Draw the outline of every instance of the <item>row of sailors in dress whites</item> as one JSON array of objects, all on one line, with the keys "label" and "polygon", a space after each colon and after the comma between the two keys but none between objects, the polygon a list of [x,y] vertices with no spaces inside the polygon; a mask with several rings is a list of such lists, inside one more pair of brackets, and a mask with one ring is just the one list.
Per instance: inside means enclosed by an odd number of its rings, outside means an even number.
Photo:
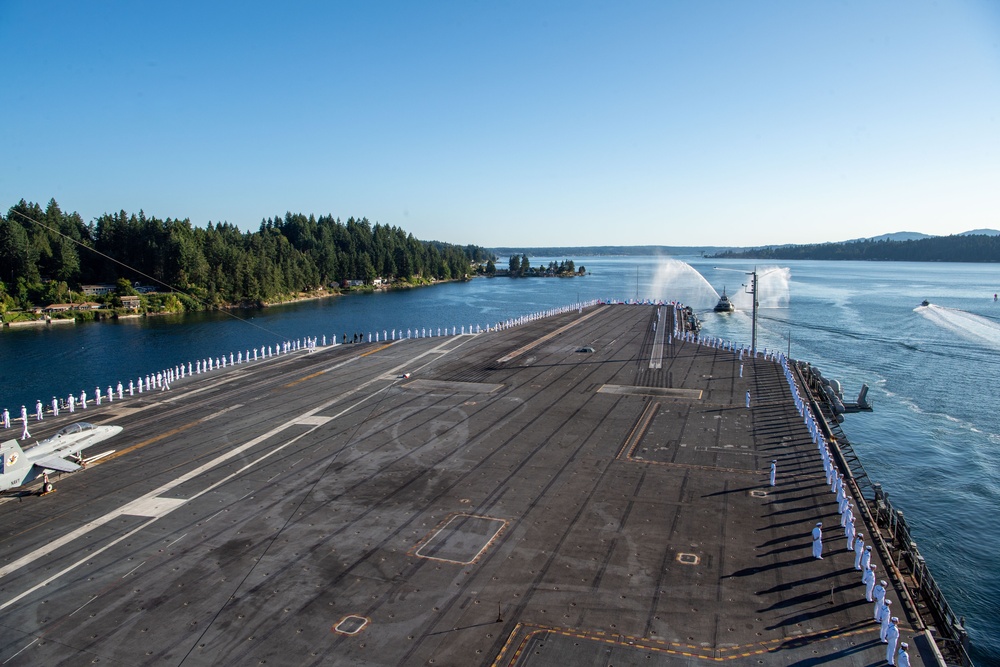
[{"label": "row of sailors in dress whites", "polygon": [[[319,338],[312,337],[293,341],[286,341],[279,346],[261,346],[252,350],[252,360],[303,349],[312,352],[317,348]],[[185,376],[185,365],[181,364],[172,369],[138,378],[138,390],[140,394],[153,388],[169,389],[169,382]],[[596,305],[598,301],[592,300],[587,302],[543,311],[498,323],[494,329],[504,329],[589,306]],[[186,375],[198,374],[227,366],[227,359],[224,355],[215,359],[209,358],[193,363],[187,362]],[[52,398],[51,409],[53,416],[58,416],[61,407],[75,413],[77,396],[70,394],[62,405],[56,397]],[[407,329],[405,339],[434,336],[433,328]],[[27,428],[27,407],[22,405],[21,416],[23,426],[22,439],[27,439],[30,435]],[[397,340],[397,329],[381,331],[381,340]],[[0,417],[4,429],[10,428],[10,414],[8,409],[4,408]],[[234,356],[231,352],[228,359],[229,365],[243,363],[245,355],[241,352]],[[35,406],[35,418],[40,422],[43,418],[43,403],[38,399]],[[79,403],[82,410],[87,408],[87,393],[84,389],[80,394]],[[95,404],[101,405],[102,390],[97,386],[94,395]],[[478,325],[469,324],[468,333],[482,333],[482,328]],[[124,387],[120,381],[117,385],[117,395],[119,399],[124,399]],[[109,385],[106,395],[108,402],[114,401],[114,392]],[[135,394],[136,384],[130,380],[128,389],[130,397]],[[450,335],[458,335],[459,327],[452,326]],[[247,349],[245,358],[248,363],[251,359],[251,350]],[[404,332],[401,327],[398,331],[398,339],[404,339]],[[374,342],[380,342],[380,332],[375,331]],[[371,331],[367,335],[368,342],[372,342],[373,337]],[[327,346],[327,337],[323,335],[322,345]],[[466,334],[466,326],[461,326],[461,335]],[[438,327],[437,336],[442,336],[442,329]],[[448,328],[444,327],[443,335],[448,335]],[[331,341],[336,345],[336,335]],[[728,349],[733,349],[731,342]]]},{"label": "row of sailors in dress whites", "polygon": [[[127,390],[130,397],[156,388],[167,391],[171,382],[189,375],[199,374],[232,365],[270,357],[275,355],[303,349],[312,352],[317,348],[318,338],[310,337],[293,341],[287,341],[275,346],[263,346],[242,352],[211,358],[190,362],[157,373],[138,377],[136,381],[130,381]],[[73,414],[78,406],[82,409],[87,409],[88,393],[84,389],[78,397],[72,393],[61,403],[56,396],[51,399],[51,414],[57,417],[61,408]],[[109,385],[104,393],[99,385],[92,396],[96,405],[101,405],[102,399],[112,402],[115,397],[115,390]],[[552,314],[564,312],[564,308],[510,321],[511,326]],[[406,330],[406,338],[433,336],[433,330],[424,329]],[[21,416],[23,425],[22,440],[30,437],[27,426],[27,407],[22,405]],[[35,420],[40,421],[44,418],[43,403],[37,399],[35,407]],[[5,407],[0,415],[4,429],[10,428],[10,412]],[[125,387],[119,381],[116,388],[118,400],[124,399]],[[386,330],[381,333],[384,340],[389,340],[390,332]],[[392,340],[396,340],[397,332],[394,328],[391,332]],[[379,342],[379,332],[375,332],[374,340]],[[327,338],[324,334],[322,345],[327,346]],[[458,327],[452,327],[453,336],[458,331]],[[399,329],[399,338],[403,339],[403,330]],[[473,325],[469,325],[469,333],[473,332]],[[481,331],[480,326],[475,325],[476,332]],[[368,333],[368,341],[372,341],[372,334]],[[460,332],[466,333],[463,325]],[[337,344],[335,335],[332,343]],[[439,327],[438,336],[442,335]]]},{"label": "row of sailors in dress whites", "polygon": [[[135,396],[137,386],[139,394],[157,388],[168,390],[170,382],[188,375],[199,374],[227,366],[227,357],[223,355],[214,359],[210,358],[177,366],[157,373],[139,377],[136,382],[130,381],[128,387],[129,396]],[[252,361],[302,349],[312,352],[317,348],[319,339],[314,337],[291,341],[286,341],[276,346],[263,346],[252,350]],[[544,311],[499,323],[496,328],[507,328],[588,306],[596,305],[599,301],[594,300],[583,303]],[[54,396],[51,402],[51,414],[57,417],[61,408],[71,413],[75,412],[78,402],[81,409],[87,409],[88,394],[84,389],[78,398],[71,393],[62,403]],[[110,384],[104,394],[99,386],[95,388],[94,400],[97,405],[101,404],[103,395],[109,403],[113,401],[115,393]],[[233,365],[251,361],[251,349],[244,352],[228,355],[228,364]],[[405,338],[434,336],[433,328],[407,329]],[[22,439],[30,437],[27,426],[28,419],[26,406],[21,407],[21,417],[23,426]],[[4,429],[10,428],[10,411],[5,407],[0,414],[0,420]],[[382,331],[381,339],[385,341],[398,339],[396,329]],[[37,399],[35,407],[35,419],[40,422],[43,418],[43,403]],[[125,388],[119,381],[116,388],[118,400],[124,399]],[[469,324],[468,333],[482,333],[480,325]],[[460,328],[452,326],[451,335],[457,335]],[[400,327],[398,336],[401,341],[404,337],[404,331]],[[374,335],[375,342],[379,342],[380,336],[377,330]],[[322,346],[327,346],[327,336],[322,337]],[[367,335],[368,342],[372,342],[373,337],[370,331]],[[461,326],[461,335],[466,334],[466,327]],[[437,328],[437,335],[442,336],[442,328]],[[443,335],[448,335],[448,328],[444,327]],[[336,335],[331,341],[336,346]]]},{"label": "row of sailors in dress whites", "polygon": [[[818,446],[823,462],[826,479],[832,493],[836,493],[840,523],[844,530],[848,551],[854,552],[854,569],[863,573],[862,582],[865,586],[865,600],[874,604],[873,617],[880,625],[880,639],[886,646],[886,662],[897,667],[909,667],[908,643],[898,643],[900,636],[897,617],[892,616],[890,609],[892,602],[886,598],[886,581],[882,580],[875,584],[877,565],[872,562],[872,547],[865,544],[863,534],[856,532],[854,512],[843,475],[836,470],[830,449],[807,405],[800,397],[790,371],[786,366],[786,377],[790,384],[798,409],[810,431],[813,440]],[[812,532],[812,549],[814,558],[822,559],[822,522],[817,522]]]},{"label": "row of sailors in dress whites", "polygon": [[[120,380],[114,388],[110,385],[104,390],[99,386],[95,387],[93,400],[96,405],[101,405],[102,399],[112,403],[116,396],[120,400],[124,399],[126,391],[130,397],[157,388],[163,391],[170,389],[170,383],[189,375],[199,374],[232,365],[270,357],[279,354],[301,349],[312,351],[316,349],[318,338],[308,338],[302,340],[285,342],[279,346],[264,346],[243,352],[206,359],[179,365],[156,373],[138,377],[136,381],[129,380],[127,390]],[[51,415],[58,416],[62,408],[73,414],[77,408],[86,409],[89,397],[87,391],[83,390],[78,397],[71,393],[62,403],[55,395],[51,401]],[[23,427],[21,439],[26,441],[30,436],[28,429],[28,414],[26,406],[21,406],[20,416]],[[0,420],[5,429],[10,428],[10,412],[5,407],[0,414]],[[35,404],[35,419],[40,422],[44,417],[43,403],[39,400]],[[327,339],[323,336],[324,346]]]},{"label": "row of sailors in dress whites", "polygon": [[[751,349],[747,346],[737,346],[734,342],[714,337],[701,337],[693,331],[683,331],[673,334],[679,339],[685,342],[696,343],[720,350],[734,352],[738,352],[738,360],[743,361],[744,355],[751,356]],[[786,364],[786,359],[783,353],[771,351],[770,352],[765,348],[762,350],[758,350],[756,356],[763,359],[776,362],[780,364]],[[739,376],[742,377],[742,365]]]},{"label": "row of sailors in dress whites", "polygon": [[[318,338],[310,337],[294,341],[286,341],[276,346],[264,346],[243,352],[233,353],[219,357],[190,362],[152,374],[138,377],[136,381],[129,381],[128,390],[129,397],[157,388],[168,391],[169,383],[188,375],[199,374],[232,365],[247,362],[304,349],[311,352],[317,348]],[[72,393],[62,402],[54,396],[51,402],[51,414],[58,417],[60,408],[74,414],[78,405],[82,409],[87,409],[88,393],[84,389],[78,397]],[[112,402],[115,397],[115,390],[109,385],[105,393],[100,386],[96,387],[92,398],[96,405],[101,405],[102,399]],[[21,440],[31,437],[27,427],[28,418],[26,405],[21,407],[21,418],[23,427]],[[44,419],[43,403],[37,399],[35,407],[35,420],[40,421]],[[0,415],[4,429],[10,428],[10,412],[5,407]],[[417,337],[428,336],[427,328],[420,330],[407,330],[406,337],[410,338],[414,332]],[[125,388],[119,380],[116,388],[118,400],[124,399]],[[390,335],[388,331],[383,331],[383,339],[388,340]],[[392,339],[396,340],[396,329],[391,332]],[[326,347],[327,339],[324,334],[322,344]],[[375,332],[375,340],[379,341],[379,332]],[[399,335],[401,340],[404,332],[400,328]],[[457,327],[453,327],[453,333],[457,333]],[[469,325],[470,334],[474,328]],[[369,333],[369,343],[373,336]]]}]

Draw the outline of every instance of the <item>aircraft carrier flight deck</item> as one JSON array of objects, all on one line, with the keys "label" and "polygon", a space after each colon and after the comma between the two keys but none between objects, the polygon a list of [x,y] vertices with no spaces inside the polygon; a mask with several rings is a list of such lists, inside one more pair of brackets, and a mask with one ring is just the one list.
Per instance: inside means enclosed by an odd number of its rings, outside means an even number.
[{"label": "aircraft carrier flight deck", "polygon": [[[321,347],[191,376],[160,390],[31,424],[39,439],[76,419],[125,429],[96,448],[115,451],[76,473],[51,477],[57,491],[42,496],[22,494],[0,499],[0,663],[7,665],[414,665],[506,667],[604,666],[884,664],[885,651],[824,475],[822,459],[794,403],[780,364],[662,335],[674,313],[670,306],[600,305],[489,333]],[[934,649],[893,580],[888,593],[913,665],[938,665]],[[824,522],[824,559],[812,558],[810,530]],[[874,558],[881,578],[891,571],[880,554]],[[777,460],[776,486],[768,484],[770,460]]]}]

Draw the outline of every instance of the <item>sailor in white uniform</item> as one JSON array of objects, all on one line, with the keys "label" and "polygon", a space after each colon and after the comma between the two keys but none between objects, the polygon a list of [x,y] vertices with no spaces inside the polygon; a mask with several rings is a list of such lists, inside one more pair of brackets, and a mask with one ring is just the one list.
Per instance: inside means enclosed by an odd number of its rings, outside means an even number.
[{"label": "sailor in white uniform", "polygon": [[902,642],[896,656],[896,667],[910,667],[910,660],[907,651],[908,645],[906,642]]},{"label": "sailor in white uniform", "polygon": [[822,559],[822,522],[817,522],[812,531],[812,554],[815,559]]},{"label": "sailor in white uniform", "polygon": [[770,464],[770,486],[773,487],[776,485],[776,460],[772,460]]},{"label": "sailor in white uniform", "polygon": [[892,620],[891,609],[892,602],[888,598],[884,599],[881,611],[880,624],[881,622],[880,638],[883,643],[888,643],[888,631]]},{"label": "sailor in white uniform", "polygon": [[2,419],[4,428],[10,428],[10,421],[9,410],[5,407],[2,412]]},{"label": "sailor in white uniform", "polygon": [[886,661],[891,665],[895,665],[895,658],[897,650],[897,645],[900,634],[898,626],[898,617],[892,617],[886,632],[886,639],[887,643],[886,652]]},{"label": "sailor in white uniform", "polygon": [[884,580],[880,580],[873,590],[874,606],[873,617],[875,621],[881,621],[881,609],[886,593],[886,588],[887,582]]},{"label": "sailor in white uniform", "polygon": [[52,411],[54,416],[59,416],[59,401],[54,395],[51,402]]},{"label": "sailor in white uniform", "polygon": [[868,571],[870,567],[872,552],[871,553],[872,545],[867,545],[862,555],[861,562],[861,570],[864,572]]},{"label": "sailor in white uniform", "polygon": [[21,438],[23,440],[25,440],[31,436],[28,430],[28,419],[26,407],[22,405],[21,410],[21,417],[23,424],[23,430]]},{"label": "sailor in white uniform", "polygon": [[43,418],[43,411],[42,404],[40,400],[36,400],[35,412],[36,420],[40,422]]},{"label": "sailor in white uniform", "polygon": [[855,553],[855,568],[858,572],[862,570],[861,563],[865,548],[864,537],[862,533],[858,533],[855,539],[853,548]]},{"label": "sailor in white uniform", "polygon": [[866,599],[870,603],[874,601],[873,594],[876,580],[875,578],[875,574],[877,567],[875,564],[870,564],[864,573],[862,581],[866,587],[865,595]]}]

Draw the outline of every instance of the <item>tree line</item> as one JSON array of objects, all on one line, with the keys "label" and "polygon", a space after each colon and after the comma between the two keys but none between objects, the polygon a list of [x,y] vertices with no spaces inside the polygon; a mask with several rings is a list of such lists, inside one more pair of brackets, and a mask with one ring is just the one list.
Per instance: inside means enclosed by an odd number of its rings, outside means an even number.
[{"label": "tree line", "polygon": [[0,218],[0,311],[69,300],[69,293],[86,284],[114,284],[122,279],[154,286],[160,293],[176,290],[186,308],[262,304],[354,280],[370,286],[377,277],[391,284],[415,284],[437,280],[464,279],[494,258],[486,249],[472,245],[461,246],[433,241],[421,241],[399,228],[352,217],[343,222],[338,218],[290,213],[263,219],[257,231],[245,232],[226,222],[197,227],[187,219],[158,218],[124,211],[107,213],[86,224],[78,213],[64,213],[54,199],[45,208],[22,200]]},{"label": "tree line", "polygon": [[528,254],[514,254],[509,258],[507,275],[514,277],[539,276],[561,276],[582,275],[586,273],[584,265],[577,270],[573,260],[564,260],[558,263],[550,261],[547,267],[543,265],[532,268]]},{"label": "tree line", "polygon": [[941,262],[1000,262],[1000,236],[971,234],[898,241],[890,240],[862,240],[839,243],[796,245],[735,250],[718,253],[713,257],[720,258],[839,260],[901,261]]}]

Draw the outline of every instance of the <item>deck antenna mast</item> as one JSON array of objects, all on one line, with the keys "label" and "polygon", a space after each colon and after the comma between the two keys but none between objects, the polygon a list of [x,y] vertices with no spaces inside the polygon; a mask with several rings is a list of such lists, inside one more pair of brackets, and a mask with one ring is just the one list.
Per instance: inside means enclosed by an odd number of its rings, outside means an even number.
[{"label": "deck antenna mast", "polygon": [[756,357],[757,347],[757,315],[759,303],[758,294],[758,275],[756,265],[754,270],[747,274],[751,276],[751,280],[748,292],[752,297],[752,352]]},{"label": "deck antenna mast", "polygon": [[[757,327],[759,302],[758,293],[759,286],[758,280],[761,275],[766,275],[780,269],[776,267],[769,269],[759,274],[756,265],[752,271],[743,272],[751,277],[749,284],[743,284],[746,293],[752,295],[752,353],[756,356],[757,348]],[[723,267],[714,267],[718,270],[734,271],[738,269],[731,269]],[[790,332],[789,334],[789,348],[790,346]]]}]

